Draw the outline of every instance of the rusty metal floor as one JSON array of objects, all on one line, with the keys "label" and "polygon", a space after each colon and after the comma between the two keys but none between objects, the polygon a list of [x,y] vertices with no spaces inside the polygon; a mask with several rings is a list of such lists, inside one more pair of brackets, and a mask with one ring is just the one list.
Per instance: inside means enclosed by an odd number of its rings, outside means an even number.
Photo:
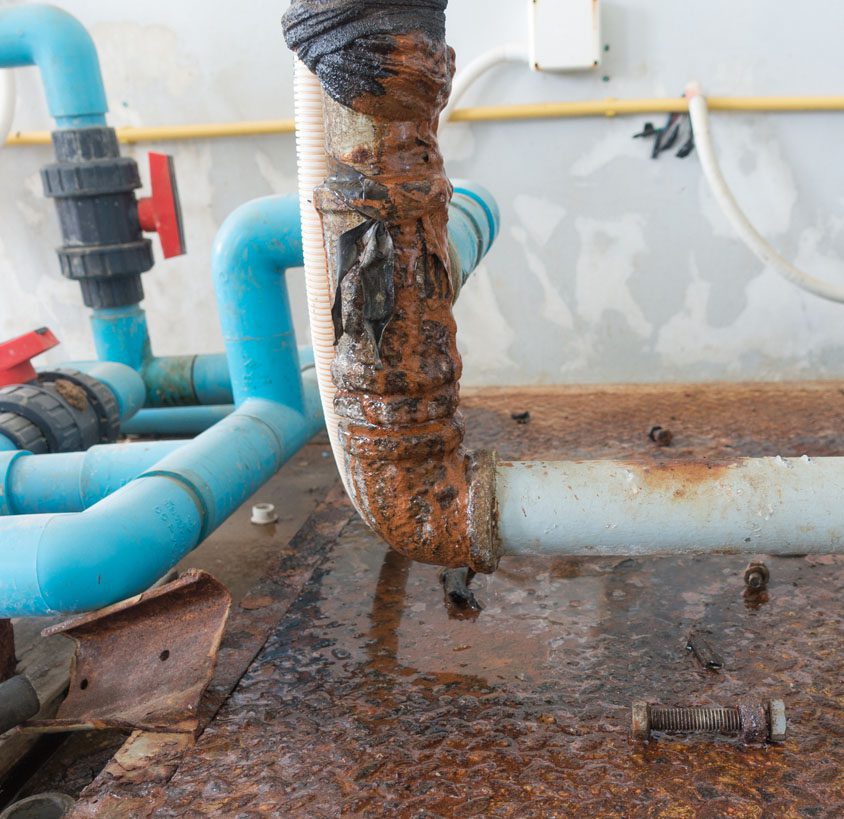
[{"label": "rusty metal floor", "polygon": [[[507,559],[494,577],[477,578],[473,588],[485,607],[478,617],[462,619],[445,606],[436,568],[410,564],[386,549],[355,518],[347,504],[336,496],[317,511],[275,570],[284,581],[297,565],[303,580],[260,654],[170,780],[119,790],[109,777],[99,777],[84,793],[79,815],[232,816],[495,816],[836,817],[844,815],[844,557],[765,559],[772,575],[767,595],[752,600],[743,596],[743,558],[727,556],[649,559]],[[844,391],[839,384],[766,386],[592,388],[476,393],[465,398],[469,445],[496,446],[504,457],[730,458],[739,455],[844,455]],[[785,699],[790,736],[783,746],[744,747],[730,739],[660,737],[643,746],[629,739],[630,705],[636,698],[669,703],[732,704],[741,697]],[[725,661],[721,672],[705,671],[684,648],[691,628],[704,630]],[[656,423],[673,430],[674,445],[659,449],[646,434]],[[530,411],[528,424],[513,422],[511,412]]]}]

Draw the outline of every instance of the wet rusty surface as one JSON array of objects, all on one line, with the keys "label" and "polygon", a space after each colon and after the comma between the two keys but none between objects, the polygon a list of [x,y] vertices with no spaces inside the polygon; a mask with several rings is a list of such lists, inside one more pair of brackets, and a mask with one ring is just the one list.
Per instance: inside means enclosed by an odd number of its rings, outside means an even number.
[{"label": "wet rusty surface", "polygon": [[[467,423],[466,444],[474,448],[495,448],[503,460],[608,458],[653,464],[676,460],[728,461],[741,456],[844,456],[844,386],[838,382],[759,384],[581,386],[508,390],[504,389],[464,390],[460,401]],[[672,430],[671,447],[656,447],[645,436],[658,423]],[[508,420],[513,409],[530,412],[530,424],[522,426]]]},{"label": "wet rusty surface", "polygon": [[[430,816],[500,816],[835,817],[844,814],[844,682],[840,663],[844,639],[844,558],[828,556],[766,558],[771,578],[764,598],[746,597],[742,559],[724,556],[638,559],[504,559],[495,575],[474,577],[471,587],[484,607],[475,618],[456,617],[444,604],[439,571],[391,553],[356,519],[339,537],[313,527],[296,548],[325,555],[255,662],[168,784],[148,793],[147,814],[156,816],[367,815]],[[591,402],[569,391],[472,396],[466,402],[470,437],[505,448],[508,457],[663,457],[646,438],[654,408],[676,410],[674,454],[689,458],[753,454],[843,454],[844,398],[834,386],[695,389],[693,407],[682,389],[652,388],[617,392],[618,412],[602,395]],[[739,738],[655,735],[646,745],[630,738],[630,707],[637,700],[675,706],[764,702],[783,698],[789,721],[785,744],[744,746]],[[693,629],[707,634],[725,662],[718,674],[704,670],[686,650],[686,637]],[[531,409],[531,424],[517,427],[509,417],[513,405]]]},{"label": "wet rusty surface", "polygon": [[91,614],[81,616],[45,629],[44,637],[60,633],[73,639],[76,646],[68,693],[54,718],[29,722],[27,728],[45,731],[58,731],[113,728],[129,730],[137,728],[167,732],[193,733],[199,725],[198,710],[199,700],[211,680],[223,631],[229,614],[231,598],[225,587],[204,571],[190,570],[176,580],[131,599]]}]

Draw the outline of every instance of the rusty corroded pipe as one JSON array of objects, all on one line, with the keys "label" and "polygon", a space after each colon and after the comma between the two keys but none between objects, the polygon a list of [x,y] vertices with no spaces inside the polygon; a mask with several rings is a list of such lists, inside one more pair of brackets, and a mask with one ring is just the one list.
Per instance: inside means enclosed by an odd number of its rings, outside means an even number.
[{"label": "rusty corroded pipe", "polygon": [[451,309],[456,290],[447,243],[447,208],[452,189],[445,175],[437,141],[437,122],[450,90],[455,58],[444,37],[444,0],[419,0],[403,3],[392,0],[298,0],[284,17],[287,42],[322,82],[329,177],[313,195],[322,220],[329,271],[336,289],[333,313],[337,349],[332,372],[337,391],[335,399],[349,488],[364,519],[391,547],[414,560],[448,566],[468,566],[487,573],[497,566],[498,545],[494,522],[494,455],[463,450],[463,428],[457,413],[461,361],[456,346],[456,328]]}]

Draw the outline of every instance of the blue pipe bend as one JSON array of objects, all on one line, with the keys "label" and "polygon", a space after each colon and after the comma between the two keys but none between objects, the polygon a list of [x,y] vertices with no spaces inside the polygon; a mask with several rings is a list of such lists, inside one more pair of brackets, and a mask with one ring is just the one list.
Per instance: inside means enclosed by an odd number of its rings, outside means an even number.
[{"label": "blue pipe bend", "polygon": [[105,125],[105,115],[108,109],[97,52],[91,36],[82,24],[67,12],[49,5],[23,5],[0,11],[0,67],[5,68],[36,65],[40,70],[49,109],[59,128],[74,128]]},{"label": "blue pipe bend", "polygon": [[0,617],[40,616],[98,609],[145,590],[201,542],[261,486],[322,426],[317,390],[313,386],[305,413],[261,399],[248,400],[231,416],[171,454],[130,483],[81,513],[28,515],[0,519],[0,542],[4,543],[0,576]]}]

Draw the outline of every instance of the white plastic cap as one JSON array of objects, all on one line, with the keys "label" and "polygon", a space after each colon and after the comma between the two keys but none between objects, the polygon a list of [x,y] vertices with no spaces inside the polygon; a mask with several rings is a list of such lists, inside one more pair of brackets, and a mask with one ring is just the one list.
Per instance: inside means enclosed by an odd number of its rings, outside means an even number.
[{"label": "white plastic cap", "polygon": [[274,505],[270,503],[260,503],[253,505],[252,509],[251,522],[258,525],[268,525],[276,522],[278,518]]}]

